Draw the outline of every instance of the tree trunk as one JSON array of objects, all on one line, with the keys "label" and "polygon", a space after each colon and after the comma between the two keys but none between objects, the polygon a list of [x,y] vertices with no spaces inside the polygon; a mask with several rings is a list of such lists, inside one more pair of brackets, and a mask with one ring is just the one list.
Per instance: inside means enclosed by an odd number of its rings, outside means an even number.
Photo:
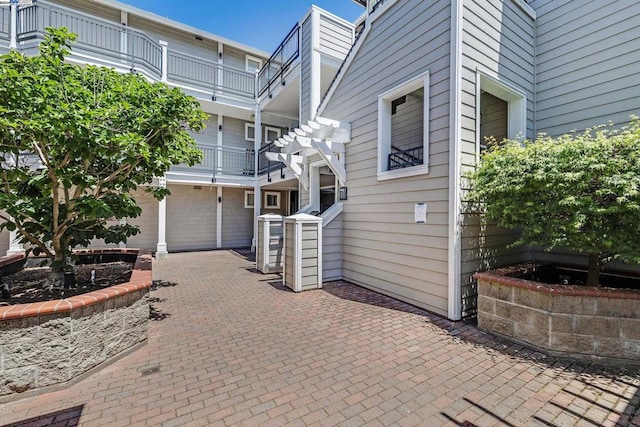
[{"label": "tree trunk", "polygon": [[57,287],[61,287],[65,278],[63,274],[65,265],[65,259],[64,254],[62,250],[55,252],[54,258],[52,260],[51,267],[51,271],[47,280],[48,284]]},{"label": "tree trunk", "polygon": [[600,255],[591,253],[589,257],[588,276],[587,277],[586,286],[600,287],[599,280],[601,266],[600,259]]}]

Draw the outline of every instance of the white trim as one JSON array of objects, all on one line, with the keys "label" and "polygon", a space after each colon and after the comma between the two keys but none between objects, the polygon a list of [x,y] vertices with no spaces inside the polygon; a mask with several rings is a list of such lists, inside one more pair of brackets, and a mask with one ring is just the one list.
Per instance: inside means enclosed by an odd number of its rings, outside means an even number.
[{"label": "white trim", "polygon": [[[281,194],[280,192],[270,191],[264,191],[264,197],[265,209],[280,209],[281,205]],[[272,205],[268,203],[269,197],[270,196],[275,196],[277,204],[273,205]]]},{"label": "white trim", "polygon": [[217,190],[217,198],[216,203],[217,201],[216,222],[216,246],[218,249],[222,247],[223,220],[223,187],[218,185]]},{"label": "white trim", "polygon": [[517,5],[515,6],[517,6],[531,18],[535,21],[537,19],[537,15],[535,10],[530,6],[522,0],[513,0],[511,1]]},{"label": "white trim", "polygon": [[[320,45],[320,11],[316,8],[314,8],[312,13],[311,28],[311,45],[310,82],[311,84],[309,102],[309,117],[302,121],[312,120],[315,116],[314,112],[316,112],[320,104],[322,98],[321,87],[322,61],[321,54],[319,51]],[[302,111],[303,107],[304,106],[300,106]]]},{"label": "white trim", "polygon": [[302,261],[301,263],[302,256],[298,254],[302,249],[302,222],[296,221],[295,220],[294,225],[295,232],[294,236],[294,250],[293,252],[294,258],[293,262],[295,263],[296,267],[294,275],[294,292],[302,292]]},{"label": "white trim", "polygon": [[318,108],[317,115],[322,115],[328,103],[332,97],[336,89],[340,84],[346,74],[358,52],[367,37],[371,27],[370,23],[367,24],[355,45],[353,46],[342,67],[339,74],[335,78],[322,102],[320,104]]},{"label": "white trim", "polygon": [[[245,140],[255,142],[255,133],[256,127],[254,123],[245,122]],[[249,129],[252,128],[254,129],[254,137],[252,138],[249,137]]]},{"label": "white trim", "polygon": [[342,213],[344,209],[344,206],[342,202],[338,202],[333,205],[319,216],[323,219],[322,226],[324,227],[328,225]]},{"label": "white trim", "polygon": [[268,138],[268,134],[270,131],[275,132],[276,132],[278,136],[274,139],[280,138],[282,135],[282,130],[279,128],[265,125],[264,129],[265,139],[266,143],[272,141]]},{"label": "white trim", "polygon": [[[377,150],[377,164],[378,162],[377,174],[378,180],[385,180],[402,177],[419,175],[428,173],[429,159],[429,137],[430,105],[430,76],[429,71],[427,71],[385,92],[378,96],[378,127]],[[387,163],[388,156],[391,152],[392,139],[391,130],[391,104],[393,100],[410,93],[424,87],[423,112],[423,164],[398,170],[389,170]]]},{"label": "white trim", "polygon": [[448,318],[452,320],[459,320],[461,316],[461,227],[459,223],[461,198],[460,192],[461,168],[460,150],[461,122],[462,50],[463,0],[451,0],[451,31],[450,56],[451,60],[450,71],[450,134],[449,163],[449,220],[448,243]]},{"label": "white trim", "polygon": [[[245,71],[252,72],[259,72],[262,67],[263,62],[262,59],[251,55],[246,54],[245,57]],[[253,61],[258,63],[259,65],[256,70],[250,69],[249,65],[249,61]]]},{"label": "white trim", "polygon": [[390,8],[396,3],[399,1],[397,0],[388,0],[380,6],[377,10],[373,12],[369,11],[369,4],[367,7],[369,18],[370,23],[372,23],[381,16]]},{"label": "white trim", "polygon": [[[244,195],[244,208],[249,208],[253,209],[255,206],[255,192],[252,190],[245,190]],[[253,199],[254,204],[249,204],[248,201],[248,196],[250,195],[254,196]]]},{"label": "white trim", "polygon": [[[525,92],[502,80],[497,76],[486,71],[478,67],[476,70],[476,94],[479,95],[482,90],[508,103],[508,127],[507,138],[512,139],[522,138],[526,136],[526,127],[527,113],[526,109],[527,99]],[[476,152],[479,152],[480,146],[480,135],[478,131],[476,135]],[[479,121],[480,108],[476,108],[476,121]]]},{"label": "white trim", "polygon": [[[165,197],[159,201],[158,212],[158,237],[156,249],[156,257],[162,257],[168,253],[168,246],[166,240],[166,213],[167,197]],[[158,178],[158,185],[161,187],[167,187],[167,181],[165,176]]]}]

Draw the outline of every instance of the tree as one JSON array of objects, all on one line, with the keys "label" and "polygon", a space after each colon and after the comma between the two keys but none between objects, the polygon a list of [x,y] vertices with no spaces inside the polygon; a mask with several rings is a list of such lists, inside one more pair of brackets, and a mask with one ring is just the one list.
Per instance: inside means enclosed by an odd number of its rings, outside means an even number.
[{"label": "tree", "polygon": [[629,126],[617,131],[607,127],[588,129],[584,133],[564,135],[554,138],[541,134],[537,140],[524,142],[509,140],[493,145],[483,156],[479,167],[469,176],[471,186],[470,197],[472,201],[482,203],[486,217],[503,227],[520,229],[521,237],[513,246],[521,244],[540,245],[547,250],[562,247],[577,253],[588,255],[589,263],[587,286],[598,286],[600,270],[603,264],[613,259],[640,264],[640,121],[634,116]]},{"label": "tree", "polygon": [[[201,154],[187,130],[200,131],[204,126],[205,116],[196,100],[162,83],[151,83],[139,75],[122,73],[103,67],[73,65],[64,61],[76,36],[63,29],[48,28],[38,56],[27,57],[15,51],[0,57],[0,149],[4,155],[0,168],[0,217],[5,221],[2,227],[17,231],[20,241],[29,245],[35,254],[44,254],[52,260],[52,271],[59,276],[65,267],[74,247],[88,245],[92,239],[102,239],[107,243],[117,243],[138,232],[138,227],[125,224],[108,225],[108,219],[135,218],[142,212],[130,193],[140,186],[152,183],[154,177],[162,176],[174,164],[193,164],[200,159]],[[150,186],[146,190],[160,200],[169,193],[166,188]]]}]

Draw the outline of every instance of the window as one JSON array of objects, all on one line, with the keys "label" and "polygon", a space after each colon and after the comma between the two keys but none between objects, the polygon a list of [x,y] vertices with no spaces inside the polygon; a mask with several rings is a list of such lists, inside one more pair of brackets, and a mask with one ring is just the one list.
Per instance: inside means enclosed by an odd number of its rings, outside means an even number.
[{"label": "window", "polygon": [[244,196],[244,207],[247,208],[252,208],[255,206],[254,199],[254,191],[245,191]]},{"label": "window", "polygon": [[264,140],[267,142],[270,142],[275,140],[281,137],[281,129],[267,126],[265,126],[265,136]]},{"label": "window", "polygon": [[245,66],[246,71],[252,72],[256,72],[260,70],[262,66],[262,60],[258,58],[247,55],[246,57]]},{"label": "window", "polygon": [[245,140],[250,141],[255,141],[255,125],[252,123],[245,123]]},{"label": "window", "polygon": [[491,76],[478,70],[476,94],[479,99],[480,107],[477,111],[476,140],[476,153],[478,161],[481,152],[487,148],[485,137],[494,137],[497,142],[506,138],[513,139],[524,136],[526,131],[526,97],[524,93]]},{"label": "window", "polygon": [[280,196],[281,196],[279,192],[270,192],[266,191],[265,194],[265,208],[268,209],[280,209]]},{"label": "window", "polygon": [[427,72],[379,96],[378,101],[378,180],[382,180],[424,174],[428,172],[429,108],[429,73]]}]

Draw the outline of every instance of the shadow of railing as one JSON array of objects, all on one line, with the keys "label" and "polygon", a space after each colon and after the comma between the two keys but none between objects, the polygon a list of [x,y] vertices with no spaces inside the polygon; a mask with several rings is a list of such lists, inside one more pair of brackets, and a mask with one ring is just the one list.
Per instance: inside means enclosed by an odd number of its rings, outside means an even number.
[{"label": "shadow of railing", "polygon": [[53,426],[75,427],[79,425],[79,421],[84,407],[84,405],[77,405],[79,406],[72,407],[43,415],[4,425],[1,427]]}]

